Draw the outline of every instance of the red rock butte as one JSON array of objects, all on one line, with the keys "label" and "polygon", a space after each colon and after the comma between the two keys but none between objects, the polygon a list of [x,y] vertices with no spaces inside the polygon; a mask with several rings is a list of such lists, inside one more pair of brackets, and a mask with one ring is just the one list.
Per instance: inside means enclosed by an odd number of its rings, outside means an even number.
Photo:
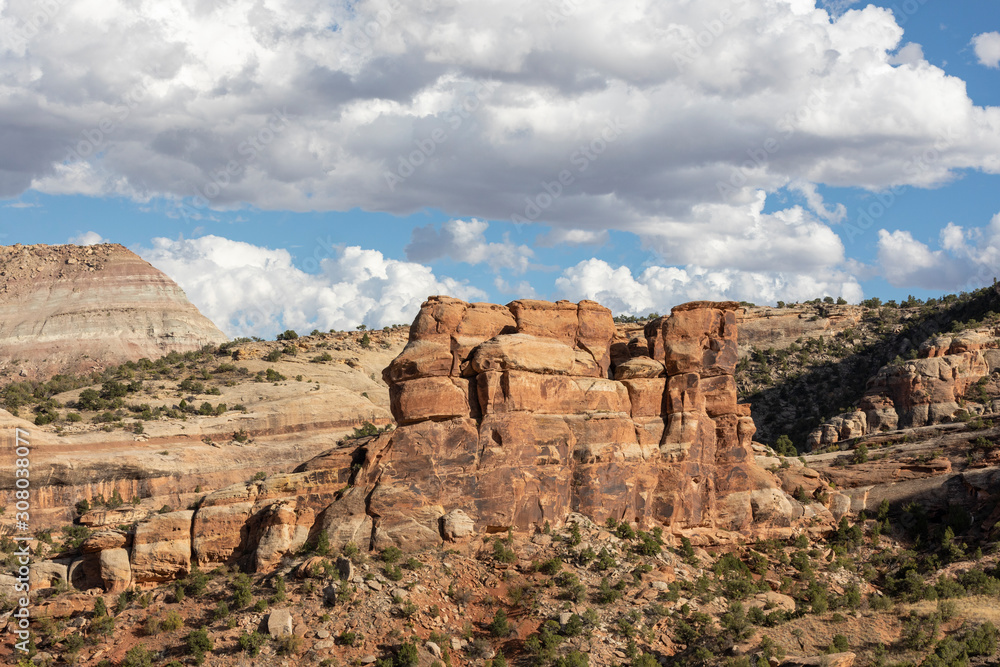
[{"label": "red rock butte", "polygon": [[170,278],[119,244],[85,246],[0,246],[0,375],[11,378],[44,379],[57,372],[83,372],[145,357],[153,359],[173,351],[183,352],[227,341],[226,336],[190,303],[182,290]]},{"label": "red rock butte", "polygon": [[428,298],[413,324],[407,346],[384,372],[399,429],[370,444],[359,482],[369,488],[368,514],[373,522],[373,547],[395,544],[417,548],[449,537],[452,513],[461,513],[475,532],[560,525],[572,511],[602,522],[608,517],[677,530],[697,527],[740,532],[760,522],[788,525],[798,513],[770,475],[755,465],[750,446],[755,429],[748,404],[738,404],[734,373],[737,360],[736,302],[695,302],[674,307],[671,316],[653,321],[645,327],[645,344],[616,343],[612,312],[594,302],[515,301],[505,306],[466,302],[441,296]]}]

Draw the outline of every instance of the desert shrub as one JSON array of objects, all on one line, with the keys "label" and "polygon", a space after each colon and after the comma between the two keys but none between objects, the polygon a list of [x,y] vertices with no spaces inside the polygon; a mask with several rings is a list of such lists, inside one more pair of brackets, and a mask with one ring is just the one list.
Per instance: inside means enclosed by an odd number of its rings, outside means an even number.
[{"label": "desert shrub", "polygon": [[238,639],[238,645],[241,651],[253,657],[258,656],[262,648],[267,641],[267,635],[255,631],[241,634]]},{"label": "desert shrub", "polygon": [[561,570],[563,563],[560,558],[551,558],[541,563],[538,567],[538,571],[549,576],[554,576]]},{"label": "desert shrub", "polygon": [[921,617],[916,612],[912,612],[903,622],[903,629],[900,641],[903,647],[912,650],[924,650],[933,643],[939,628],[939,624],[937,616]]},{"label": "desert shrub", "polygon": [[498,638],[502,638],[507,636],[512,632],[512,627],[508,620],[506,612],[502,609],[498,609],[495,614],[494,617],[487,627],[491,635]]},{"label": "desert shrub", "polygon": [[782,456],[798,456],[798,452],[791,440],[787,435],[782,435],[778,437],[773,448],[776,452],[778,454]]},{"label": "desert shrub", "polygon": [[603,546],[595,561],[595,568],[600,571],[611,569],[617,566],[617,562],[607,549],[607,548]]},{"label": "desert shrub", "polygon": [[594,598],[595,602],[602,604],[608,604],[617,601],[622,595],[620,591],[611,586],[609,581],[606,577],[602,579],[597,592],[595,593]]},{"label": "desert shrub", "polygon": [[152,667],[153,663],[153,654],[141,644],[130,648],[121,663],[121,667]]},{"label": "desert shrub", "polygon": [[628,522],[622,521],[617,526],[615,530],[616,535],[621,539],[626,540],[634,539],[637,536],[634,530]]},{"label": "desert shrub", "polygon": [[996,653],[998,646],[998,639],[1000,639],[1000,632],[991,622],[987,622],[967,632],[964,636],[964,640],[967,652],[970,657],[991,656]]},{"label": "desert shrub", "polygon": [[172,632],[180,629],[183,625],[183,619],[177,611],[169,611],[161,621],[160,624],[161,629],[166,632]]},{"label": "desert shrub", "polygon": [[730,606],[727,612],[720,617],[720,624],[724,628],[734,641],[738,641],[748,638],[753,632],[753,628],[747,617],[742,604],[739,602],[733,602]]},{"label": "desert shrub", "polygon": [[193,631],[186,636],[185,641],[189,654],[193,656],[197,665],[202,664],[206,657],[206,653],[213,650],[214,645],[206,630],[203,628]]},{"label": "desert shrub", "polygon": [[238,609],[242,609],[248,607],[252,601],[252,581],[249,576],[244,573],[241,573],[236,575],[233,581],[234,594],[233,595],[233,608]]},{"label": "desert shrub", "polygon": [[511,549],[504,540],[497,538],[493,544],[493,556],[498,562],[505,563],[514,563],[517,559],[515,552]]},{"label": "desert shrub", "polygon": [[272,639],[276,645],[278,655],[293,655],[298,654],[302,650],[304,643],[304,639],[294,634],[285,634]]},{"label": "desert shrub", "polygon": [[230,610],[228,604],[224,601],[219,601],[214,610],[213,611],[212,615],[215,620],[222,620],[226,618],[230,615]]}]

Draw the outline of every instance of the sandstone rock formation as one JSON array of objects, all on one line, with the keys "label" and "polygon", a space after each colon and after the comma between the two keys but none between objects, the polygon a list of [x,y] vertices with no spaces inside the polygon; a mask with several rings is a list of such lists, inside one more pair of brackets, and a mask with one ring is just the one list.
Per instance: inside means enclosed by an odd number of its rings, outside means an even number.
[{"label": "sandstone rock formation", "polygon": [[411,331],[410,344],[383,374],[393,395],[393,413],[401,428],[367,446],[366,463],[355,483],[369,485],[368,513],[374,518],[373,544],[415,547],[440,542],[446,515],[462,510],[480,531],[532,528],[561,523],[570,512],[580,512],[599,522],[609,517],[679,530],[698,527],[734,530],[748,529],[756,517],[787,525],[796,511],[769,475],[755,465],[749,449],[754,430],[748,406],[737,406],[733,373],[737,359],[735,303],[691,303],[675,308],[672,315],[648,324],[644,344],[611,350],[615,330],[610,312],[595,303],[516,301],[505,308],[434,296],[425,303]]},{"label": "sandstone rock formation", "polygon": [[761,307],[748,307],[737,312],[737,322],[740,332],[740,345],[741,357],[753,348],[764,349],[770,348],[782,349],[802,340],[822,337],[831,338],[840,331],[857,326],[862,320],[865,310],[862,306],[822,304],[817,306],[805,305],[783,308]]},{"label": "sandstone rock formation", "polygon": [[[271,571],[288,555],[324,536],[335,549],[353,541],[364,548],[398,547],[413,550],[486,533],[559,526],[574,512],[601,523],[610,517],[650,528],[704,533],[703,541],[741,532],[788,531],[804,510],[781,490],[778,480],[757,466],[750,447],[755,428],[747,405],[738,405],[733,373],[737,360],[735,303],[697,302],[681,306],[645,327],[645,343],[612,350],[615,329],[610,311],[594,303],[517,301],[506,306],[471,304],[447,297],[430,297],[410,329],[409,343],[383,372],[398,429],[342,445],[308,461],[294,471],[228,487],[205,497],[196,510],[163,514],[141,523],[132,540],[130,568],[98,568],[105,589],[119,587],[127,575],[138,584],[182,576],[194,565],[233,564],[257,571]],[[96,542],[121,550],[120,538],[104,534]]]},{"label": "sandstone rock formation", "polygon": [[189,302],[181,289],[168,277],[119,244],[84,246],[0,246],[0,373],[7,378],[45,379],[54,373],[79,372],[141,358],[156,358],[173,351],[182,352],[225,342],[228,338]]},{"label": "sandstone rock formation", "polygon": [[[925,342],[919,350],[919,358],[884,366],[868,383],[866,394],[856,410],[839,415],[811,432],[808,442],[810,448],[824,446],[873,433],[952,422],[960,411],[979,414],[997,414],[1000,410],[1000,400],[994,397],[1000,387],[1000,342],[991,331],[969,331],[954,336],[946,335],[937,336]],[[969,390],[978,383],[984,391],[973,396]]]}]

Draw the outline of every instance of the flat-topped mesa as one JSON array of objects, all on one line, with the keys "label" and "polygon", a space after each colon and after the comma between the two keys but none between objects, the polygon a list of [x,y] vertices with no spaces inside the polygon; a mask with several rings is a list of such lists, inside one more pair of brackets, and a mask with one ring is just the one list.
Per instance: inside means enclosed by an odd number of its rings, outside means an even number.
[{"label": "flat-topped mesa", "polygon": [[600,522],[609,517],[679,529],[698,527],[744,530],[757,519],[788,525],[796,511],[771,477],[754,464],[750,446],[755,430],[748,405],[738,405],[734,373],[737,360],[735,302],[697,302],[683,305],[645,327],[646,345],[636,344],[610,354],[615,330],[611,311],[593,302],[515,301],[508,305],[470,304],[447,297],[430,297],[412,326],[409,344],[382,374],[390,388],[394,415],[400,426],[380,451],[370,502],[376,544],[416,545],[440,540],[439,519],[457,509],[469,516],[478,530],[558,524],[571,512],[581,512]]},{"label": "flat-topped mesa", "polygon": [[8,379],[19,376],[43,380],[57,373],[89,372],[98,364],[111,365],[145,357],[156,358],[173,351],[184,352],[227,341],[227,337],[193,306],[175,282],[121,245],[107,244],[90,246],[0,245],[0,375]]}]

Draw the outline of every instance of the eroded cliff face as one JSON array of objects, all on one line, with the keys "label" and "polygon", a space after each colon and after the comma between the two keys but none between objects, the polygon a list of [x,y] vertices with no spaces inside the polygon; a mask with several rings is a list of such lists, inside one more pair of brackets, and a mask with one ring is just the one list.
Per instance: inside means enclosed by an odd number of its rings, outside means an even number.
[{"label": "eroded cliff face", "polygon": [[[141,585],[181,576],[193,565],[232,564],[266,572],[324,532],[334,549],[352,542],[363,547],[416,550],[510,529],[521,531],[561,525],[575,511],[603,523],[609,516],[648,528],[695,535],[703,542],[767,534],[788,535],[805,512],[754,459],[751,445],[754,429],[748,405],[738,405],[733,373],[737,359],[735,303],[692,303],[676,307],[671,316],[648,324],[642,341],[616,342],[611,312],[595,303],[517,301],[505,306],[467,303],[447,297],[430,297],[410,329],[409,343],[384,371],[397,428],[374,437],[345,442],[289,472],[211,492],[193,511],[169,512],[142,523],[130,536],[131,558],[128,570],[109,554],[104,586],[110,590],[128,580]],[[98,572],[103,552],[86,554],[91,572]],[[93,524],[114,526],[115,517]],[[123,548],[108,536],[109,549]]]},{"label": "eroded cliff face", "polygon": [[952,335],[938,335],[926,341],[919,350],[917,359],[887,365],[868,381],[866,393],[856,410],[839,415],[811,432],[807,444],[811,449],[875,433],[903,428],[915,428],[953,422],[961,412],[970,415],[994,415],[1000,413],[1000,341],[997,337],[1000,332],[992,329],[979,329]]},{"label": "eroded cliff face", "polygon": [[121,245],[110,244],[90,246],[0,246],[0,378],[44,379],[56,373],[81,372],[142,358],[157,358],[172,351],[183,352],[227,341],[226,336],[191,304],[176,283]]},{"label": "eroded cliff face", "polygon": [[753,461],[750,448],[754,429],[748,405],[738,406],[733,374],[737,360],[735,303],[687,303],[646,327],[644,344],[611,347],[616,331],[610,311],[595,303],[516,301],[505,307],[434,296],[423,305],[405,350],[384,372],[399,429],[368,446],[366,465],[356,483],[367,485],[374,545],[426,546],[441,541],[441,525],[452,511],[461,511],[479,531],[522,530],[560,524],[571,511],[601,522],[609,517],[674,530],[692,529],[745,530],[757,520],[787,526],[796,513],[788,499]]}]

